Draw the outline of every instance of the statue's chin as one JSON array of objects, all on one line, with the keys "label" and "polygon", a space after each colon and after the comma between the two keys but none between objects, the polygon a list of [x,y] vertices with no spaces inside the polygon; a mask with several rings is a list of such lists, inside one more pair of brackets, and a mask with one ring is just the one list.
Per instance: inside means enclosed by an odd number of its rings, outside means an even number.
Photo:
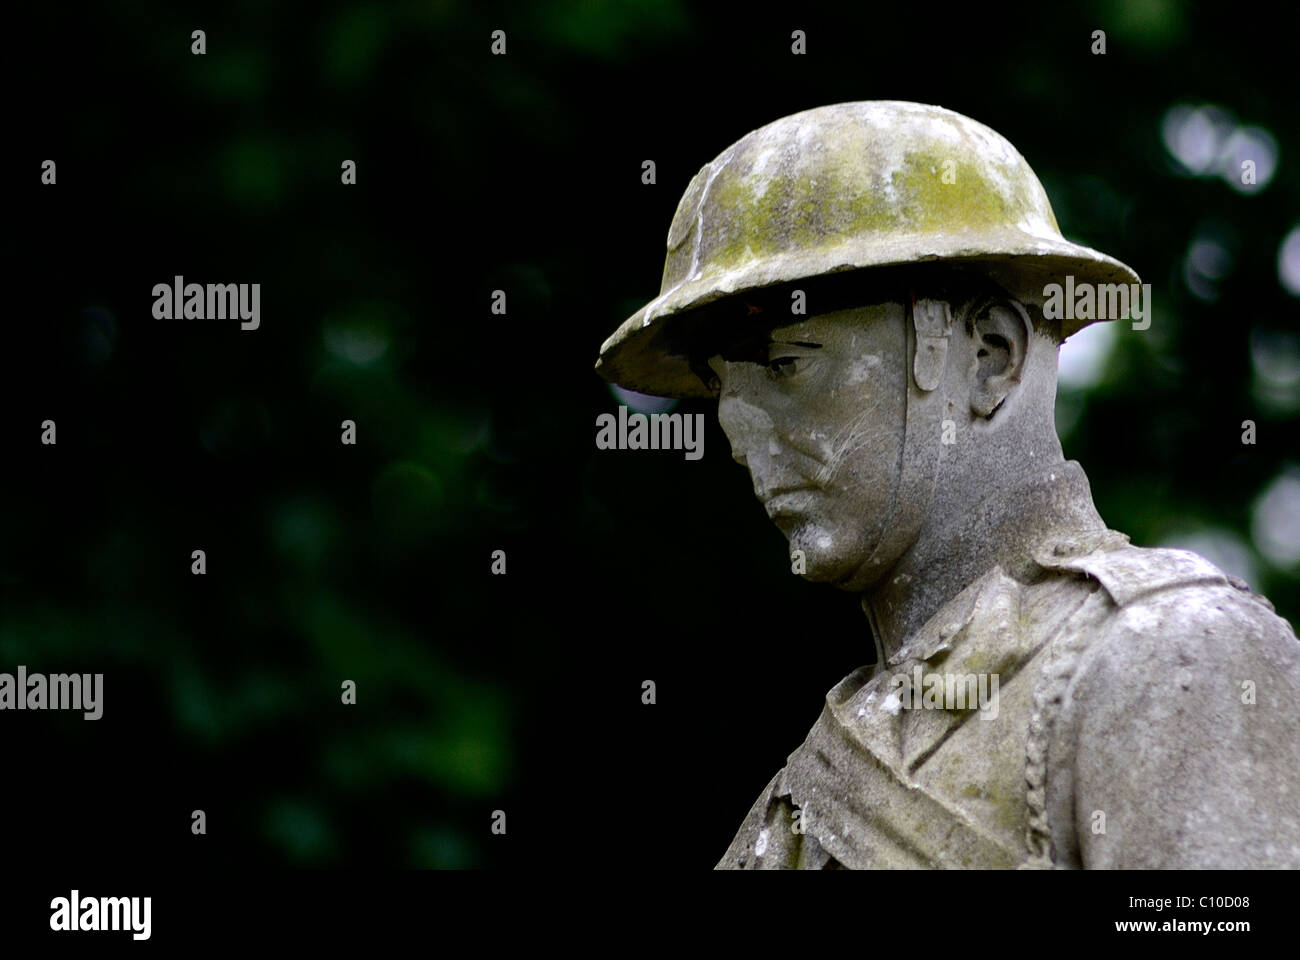
[{"label": "statue's chin", "polygon": [[870,586],[878,577],[867,576],[863,569],[863,554],[858,542],[847,548],[843,543],[843,538],[839,538],[826,529],[814,523],[806,523],[787,534],[792,557],[797,549],[803,552],[805,569],[801,576],[808,581],[829,583],[840,589],[848,591],[861,591]]},{"label": "statue's chin", "polygon": [[793,530],[788,536],[791,555],[798,551],[803,552],[805,570],[801,575],[809,581],[834,583],[853,573],[854,564],[837,549],[836,538],[824,528],[812,523],[806,523]]}]

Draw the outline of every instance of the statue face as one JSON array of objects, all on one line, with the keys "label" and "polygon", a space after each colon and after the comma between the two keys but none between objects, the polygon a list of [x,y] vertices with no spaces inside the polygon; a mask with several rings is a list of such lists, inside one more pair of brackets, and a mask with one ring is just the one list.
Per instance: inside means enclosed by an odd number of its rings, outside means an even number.
[{"label": "statue face", "polygon": [[882,304],[822,315],[771,330],[767,342],[737,354],[715,356],[708,362],[719,379],[719,420],[730,441],[733,458],[749,469],[756,495],[789,541],[791,552],[803,550],[807,579],[832,582],[846,589],[865,589],[863,566],[880,541],[900,472],[905,427],[907,345],[903,305]]}]

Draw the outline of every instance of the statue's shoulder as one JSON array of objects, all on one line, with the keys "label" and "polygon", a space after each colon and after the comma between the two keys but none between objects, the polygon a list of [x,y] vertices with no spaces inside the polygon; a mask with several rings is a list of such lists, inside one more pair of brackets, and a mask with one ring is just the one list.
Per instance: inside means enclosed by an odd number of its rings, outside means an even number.
[{"label": "statue's shoulder", "polygon": [[[1120,534],[1085,552],[1038,560],[1065,575],[1085,578],[1093,584],[1092,593],[1058,635],[1040,686],[1040,704],[1058,733],[1106,727],[1118,735],[1126,729],[1138,740],[1176,732],[1194,712],[1217,716],[1223,705],[1257,696],[1273,707],[1300,700],[1300,643],[1291,624],[1276,614],[1271,603],[1200,555],[1188,550],[1134,547]],[[1276,712],[1273,723],[1259,726],[1259,734],[1300,739],[1293,709]],[[1253,736],[1243,727],[1240,736]]]},{"label": "statue's shoulder", "polygon": [[1271,603],[1238,578],[1224,572],[1206,558],[1184,549],[1134,547],[1123,535],[1111,534],[1092,550],[1062,556],[1047,550],[1037,558],[1040,565],[1055,572],[1090,579],[1099,585],[1109,603],[1095,638],[1128,636],[1134,642],[1154,643],[1192,634],[1200,638],[1239,637],[1242,632],[1274,635],[1295,642],[1295,632],[1287,621],[1277,616]]},{"label": "statue's shoulder", "polygon": [[[1095,581],[1088,614],[1061,635],[1067,656],[1044,673],[1037,738],[1031,735],[1030,761],[1046,767],[1046,797],[1037,797],[1035,827],[1043,848],[1049,832],[1059,863],[1106,867],[1179,867],[1300,866],[1300,822],[1293,799],[1300,794],[1300,723],[1293,706],[1300,697],[1300,644],[1292,627],[1245,584],[1191,551],[1140,547],[1112,542],[1107,547],[1056,559],[1059,571]],[[1084,821],[1105,812],[1105,831]]]}]

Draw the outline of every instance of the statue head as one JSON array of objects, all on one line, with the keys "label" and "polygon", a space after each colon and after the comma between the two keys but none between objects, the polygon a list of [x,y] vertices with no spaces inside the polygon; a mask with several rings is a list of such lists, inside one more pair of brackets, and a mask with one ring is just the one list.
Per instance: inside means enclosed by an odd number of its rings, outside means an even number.
[{"label": "statue head", "polygon": [[659,396],[718,397],[720,421],[769,515],[804,559],[805,576],[855,590],[867,589],[889,571],[925,531],[943,527],[960,536],[961,512],[1010,479],[1062,458],[1053,423],[1057,346],[1091,319],[1046,319],[1047,286],[1069,275],[1079,284],[1133,284],[1137,275],[1115,259],[1062,238],[1045,193],[1023,157],[995,131],[949,110],[919,104],[886,101],[838,104],[785,117],[738,140],[698,173],[686,190],[670,228],[661,294],[626,321],[603,345],[597,369],[607,380]]}]

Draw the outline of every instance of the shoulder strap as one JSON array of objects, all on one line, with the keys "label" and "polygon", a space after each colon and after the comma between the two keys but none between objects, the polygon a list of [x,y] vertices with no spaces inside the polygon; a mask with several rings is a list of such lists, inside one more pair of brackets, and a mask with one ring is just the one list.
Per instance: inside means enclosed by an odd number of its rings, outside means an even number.
[{"label": "shoulder strap", "polygon": [[1124,606],[1143,596],[1166,589],[1210,582],[1228,585],[1228,577],[1210,562],[1190,551],[1164,548],[1142,548],[1126,545],[1099,548],[1081,556],[1065,558],[1050,556],[1035,558],[1039,565],[1051,569],[1074,572],[1088,576],[1100,582],[1117,606]]}]

